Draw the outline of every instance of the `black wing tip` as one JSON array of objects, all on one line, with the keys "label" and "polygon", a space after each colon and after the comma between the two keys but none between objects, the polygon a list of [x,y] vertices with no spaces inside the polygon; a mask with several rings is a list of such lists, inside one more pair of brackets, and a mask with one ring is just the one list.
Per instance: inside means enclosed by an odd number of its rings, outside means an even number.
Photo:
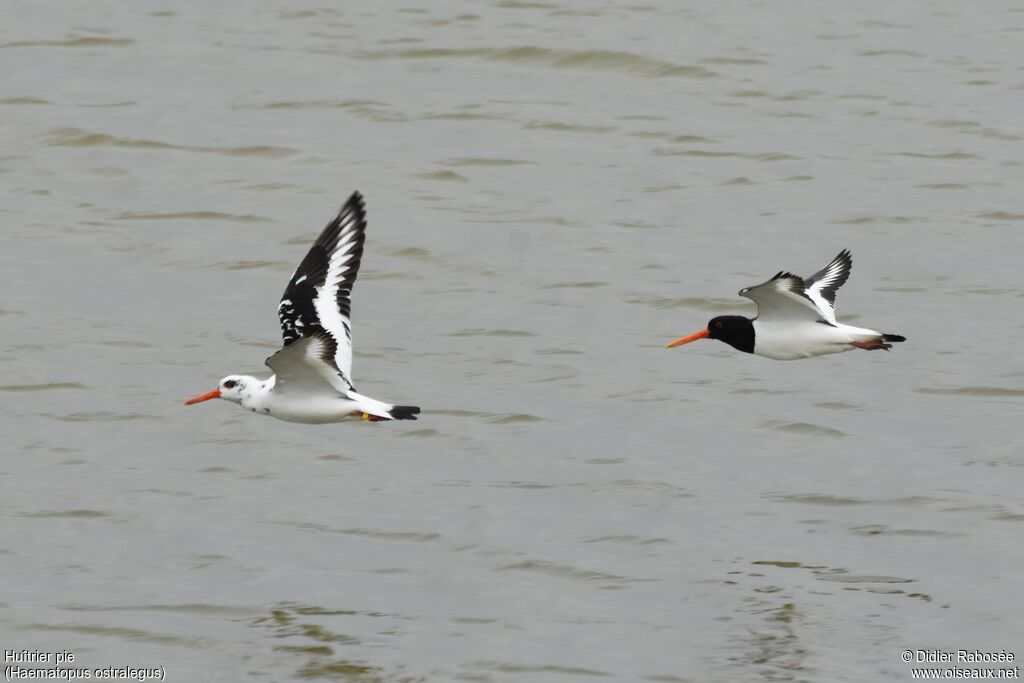
[{"label": "black wing tip", "polygon": [[843,248],[833,260],[832,263],[842,263],[844,270],[848,273],[852,268],[852,254],[848,248]]},{"label": "black wing tip", "polygon": [[396,420],[415,420],[418,418],[415,416],[421,412],[420,406],[405,406],[395,405],[389,412],[389,418]]},{"label": "black wing tip", "polygon": [[829,261],[827,265],[807,280],[816,281],[836,265],[841,266],[842,278],[844,282],[848,276],[853,264],[851,251],[847,248],[843,248],[833,259]]},{"label": "black wing tip", "polygon": [[355,190],[342,205],[335,215],[327,225],[317,242],[325,246],[329,246],[328,252],[332,251],[337,238],[340,234],[343,222],[347,215],[354,217],[355,227],[360,234],[364,232],[367,222],[365,203],[363,195]]},{"label": "black wing tip", "polygon": [[360,218],[365,219],[365,197],[357,190],[355,190],[344,203],[339,211],[339,215],[350,209],[359,214]]},{"label": "black wing tip", "polygon": [[356,250],[361,256],[362,246],[362,235],[365,230],[367,221],[364,197],[360,192],[354,191],[331,220],[325,227],[313,245],[325,248],[327,259],[334,249],[341,232],[346,215],[350,214],[354,216],[356,229],[359,234],[359,243]]},{"label": "black wing tip", "polygon": [[907,340],[904,336],[895,334],[883,333],[882,336],[882,342],[903,342]]}]

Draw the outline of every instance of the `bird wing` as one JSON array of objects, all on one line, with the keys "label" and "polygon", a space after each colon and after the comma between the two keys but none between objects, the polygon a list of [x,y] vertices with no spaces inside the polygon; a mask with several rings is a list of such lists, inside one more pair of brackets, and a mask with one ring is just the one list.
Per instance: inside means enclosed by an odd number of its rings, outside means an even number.
[{"label": "bird wing", "polygon": [[366,219],[363,199],[359,192],[354,192],[335,217],[323,230],[291,278],[282,297],[278,309],[285,349],[309,335],[323,330],[333,341],[334,353],[332,365],[340,376],[346,390],[352,390],[352,338],[350,312],[351,306],[351,292],[359,270],[365,237]]},{"label": "bird wing", "polygon": [[764,283],[740,290],[738,294],[756,302],[758,309],[758,319],[765,321],[809,321],[815,321],[823,318],[823,313],[805,293],[806,286],[803,279],[788,272],[780,272]]},{"label": "bird wing", "polygon": [[278,393],[298,393],[304,396],[323,394],[336,396],[339,392],[348,396],[351,386],[339,371],[335,363],[337,352],[337,345],[332,335],[321,329],[307,333],[267,358],[265,362],[275,373],[274,391]]},{"label": "bird wing", "polygon": [[849,251],[844,249],[828,264],[820,270],[805,280],[806,289],[805,293],[815,304],[829,323],[836,324],[835,311],[835,300],[838,289],[848,280],[852,267],[852,257]]}]

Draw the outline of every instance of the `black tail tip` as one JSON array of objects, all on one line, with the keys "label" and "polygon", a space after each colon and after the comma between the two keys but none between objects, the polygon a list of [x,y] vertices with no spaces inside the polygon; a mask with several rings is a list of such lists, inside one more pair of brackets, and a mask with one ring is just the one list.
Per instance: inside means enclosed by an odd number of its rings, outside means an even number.
[{"label": "black tail tip", "polygon": [[904,336],[893,334],[882,334],[882,342],[903,342],[907,340]]},{"label": "black tail tip", "polygon": [[416,415],[420,413],[421,409],[417,406],[400,406],[396,405],[390,410],[389,415],[390,418],[396,420],[415,420],[417,419]]}]

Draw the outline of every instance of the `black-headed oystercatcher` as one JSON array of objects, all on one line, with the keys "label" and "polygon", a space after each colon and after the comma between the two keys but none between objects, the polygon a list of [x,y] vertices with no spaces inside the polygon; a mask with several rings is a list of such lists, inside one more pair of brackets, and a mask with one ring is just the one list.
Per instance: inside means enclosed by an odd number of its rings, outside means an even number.
[{"label": "black-headed oystercatcher", "polygon": [[835,299],[837,291],[848,279],[852,265],[851,253],[844,249],[830,263],[810,277],[805,279],[788,272],[780,272],[765,283],[740,290],[738,294],[756,302],[758,315],[752,319],[741,316],[719,316],[710,320],[706,328],[667,344],[670,348],[705,338],[720,340],[741,351],[779,360],[791,360],[847,351],[857,348],[868,350],[891,349],[891,342],[904,342],[906,337],[838,323],[835,317]]}]

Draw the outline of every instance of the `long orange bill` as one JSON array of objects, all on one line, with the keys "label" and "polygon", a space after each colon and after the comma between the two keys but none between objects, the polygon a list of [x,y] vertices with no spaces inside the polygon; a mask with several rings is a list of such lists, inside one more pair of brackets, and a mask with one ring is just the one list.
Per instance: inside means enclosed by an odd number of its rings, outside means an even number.
[{"label": "long orange bill", "polygon": [[667,344],[666,348],[671,348],[705,338],[710,337],[710,332],[707,328],[679,339]]},{"label": "long orange bill", "polygon": [[185,405],[191,405],[212,399],[221,397],[221,394],[219,388],[190,399],[184,402]]}]

